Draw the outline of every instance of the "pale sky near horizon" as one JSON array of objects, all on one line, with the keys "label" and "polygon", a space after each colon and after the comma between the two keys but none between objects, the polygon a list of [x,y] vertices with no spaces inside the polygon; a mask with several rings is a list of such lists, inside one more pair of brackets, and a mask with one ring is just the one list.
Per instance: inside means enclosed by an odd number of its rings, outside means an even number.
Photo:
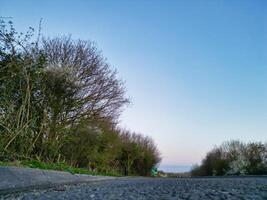
[{"label": "pale sky near horizon", "polygon": [[267,1],[263,0],[207,0],[199,1],[195,0],[161,1],[144,0],[128,1],[109,0],[71,1],[53,0],[39,1],[0,0],[0,16],[11,17],[18,30],[23,31],[29,26],[38,27],[39,19],[43,17],[42,32],[45,36],[70,35],[75,39],[93,40],[111,65],[118,69],[119,77],[126,81],[127,95],[131,97],[132,103],[123,113],[121,117],[121,126],[151,136],[155,141],[163,157],[162,164],[171,165],[190,165],[199,162],[214,145],[219,145],[224,141],[232,139],[239,139],[246,142],[251,141],[267,141]]}]

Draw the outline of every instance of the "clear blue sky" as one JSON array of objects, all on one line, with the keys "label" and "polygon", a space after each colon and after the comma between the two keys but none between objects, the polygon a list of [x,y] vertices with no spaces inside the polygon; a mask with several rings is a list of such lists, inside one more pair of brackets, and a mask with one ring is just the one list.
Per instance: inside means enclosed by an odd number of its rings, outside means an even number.
[{"label": "clear blue sky", "polygon": [[152,136],[158,145],[163,157],[162,164],[177,165],[190,165],[200,161],[208,150],[226,140],[233,139],[240,139],[244,141],[266,141],[267,137],[267,0],[234,0],[206,0],[154,1],[150,0],[122,1],[73,1],[48,0],[44,1],[24,1],[0,0],[0,16],[12,17],[18,30],[25,30],[29,26],[37,27],[40,18],[43,18],[43,35],[50,36],[72,34],[73,38],[78,38],[94,40],[107,58],[110,64],[118,69],[120,77],[126,81],[127,93],[132,99],[132,105],[126,109],[121,118],[121,126]]}]

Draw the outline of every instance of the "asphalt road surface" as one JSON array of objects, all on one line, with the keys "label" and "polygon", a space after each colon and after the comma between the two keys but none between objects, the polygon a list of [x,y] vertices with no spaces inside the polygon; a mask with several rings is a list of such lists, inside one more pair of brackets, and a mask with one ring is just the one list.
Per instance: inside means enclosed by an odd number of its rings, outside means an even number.
[{"label": "asphalt road surface", "polygon": [[42,199],[44,200],[49,199],[68,199],[72,200],[79,199],[90,199],[94,200],[113,199],[124,199],[128,200],[145,199],[149,199],[153,200],[158,199],[184,199],[191,200],[199,199],[203,200],[208,199],[214,199],[218,200],[225,199],[237,200],[244,199],[248,200],[267,199],[267,177],[241,177],[237,178],[232,178],[125,178],[117,180],[113,180],[94,182],[85,184],[71,185],[65,185],[44,190],[34,190],[26,192],[11,194],[7,194],[0,197],[0,199],[27,199],[25,200]]}]

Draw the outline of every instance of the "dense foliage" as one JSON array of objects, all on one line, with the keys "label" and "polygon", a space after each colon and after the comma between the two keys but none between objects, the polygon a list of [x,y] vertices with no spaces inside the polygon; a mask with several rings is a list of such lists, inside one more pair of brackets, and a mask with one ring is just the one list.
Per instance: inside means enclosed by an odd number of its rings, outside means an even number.
[{"label": "dense foliage", "polygon": [[222,144],[221,146],[215,148],[209,152],[208,152],[206,156],[202,161],[201,166],[195,165],[190,173],[194,176],[205,176],[228,175],[267,175],[267,143],[264,144],[260,142],[253,142],[245,144],[239,141],[231,141]]},{"label": "dense foliage", "polygon": [[157,149],[152,139],[144,136],[120,129],[116,123],[122,110],[129,102],[125,95],[124,83],[117,76],[117,72],[109,64],[91,41],[73,40],[69,37],[41,38],[39,33],[36,39],[32,39],[34,31],[31,27],[27,33],[18,33],[11,22],[6,23],[1,20],[0,25],[0,160],[21,159],[36,159],[40,161],[54,163],[63,162],[74,167],[87,168],[94,171],[103,172],[113,172],[125,174],[132,174],[147,175],[152,167],[159,163],[160,159]]}]

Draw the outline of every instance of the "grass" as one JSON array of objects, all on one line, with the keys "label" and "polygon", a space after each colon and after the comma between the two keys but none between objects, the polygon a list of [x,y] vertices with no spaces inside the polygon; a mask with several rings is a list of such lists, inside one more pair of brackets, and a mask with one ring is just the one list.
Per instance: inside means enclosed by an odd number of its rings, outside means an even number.
[{"label": "grass", "polygon": [[58,163],[47,163],[36,160],[21,160],[23,161],[6,162],[0,161],[0,166],[9,166],[26,167],[42,169],[47,170],[51,170],[64,171],[68,172],[72,174],[81,174],[94,175],[113,176],[122,176],[118,173],[114,172],[103,173],[99,172],[95,172],[85,168],[78,168],[70,166],[65,163],[60,162]]}]

